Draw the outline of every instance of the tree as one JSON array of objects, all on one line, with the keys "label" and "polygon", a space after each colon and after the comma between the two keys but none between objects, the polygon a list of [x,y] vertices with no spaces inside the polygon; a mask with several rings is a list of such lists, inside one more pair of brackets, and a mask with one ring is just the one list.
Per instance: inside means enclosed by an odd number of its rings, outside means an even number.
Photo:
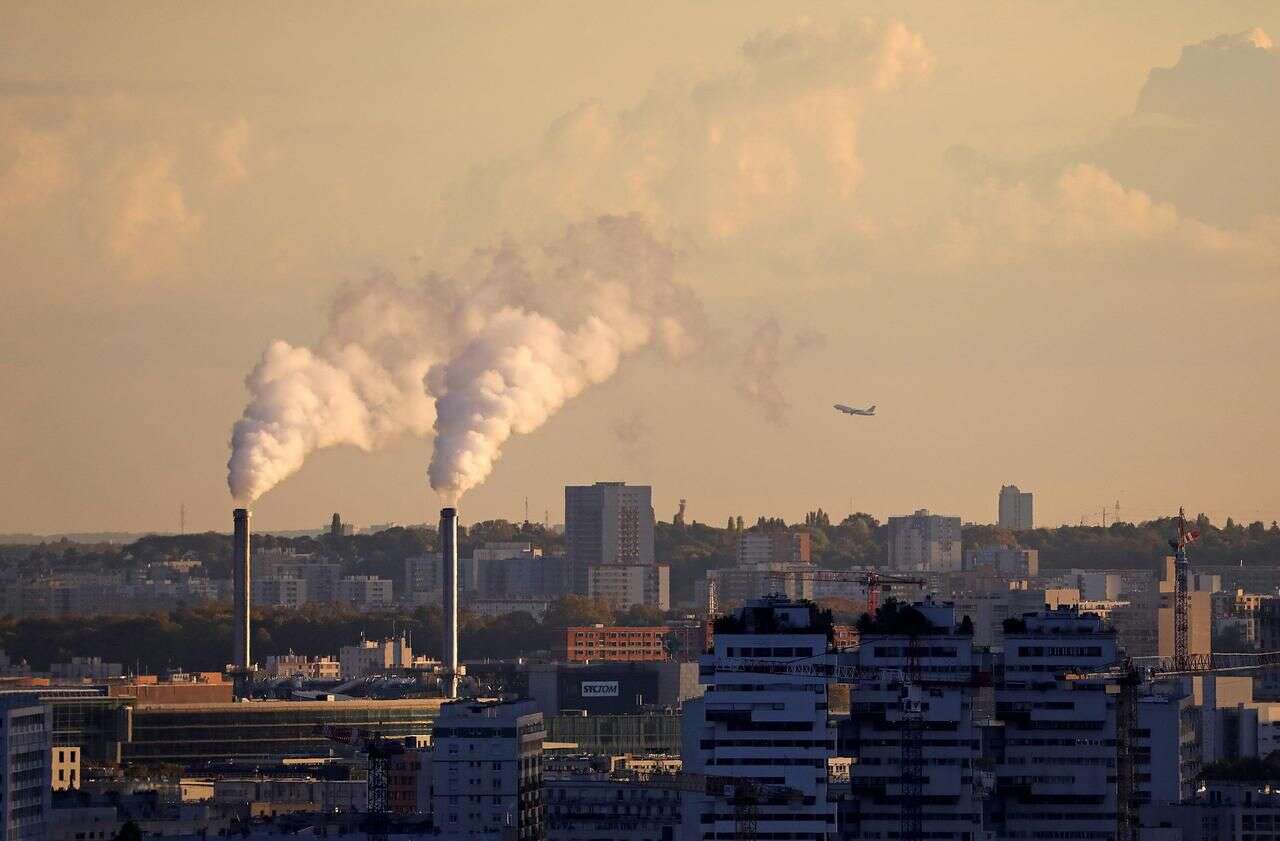
[{"label": "tree", "polygon": [[142,834],[138,825],[132,820],[128,820],[122,825],[120,829],[114,837],[114,841],[142,841]]}]

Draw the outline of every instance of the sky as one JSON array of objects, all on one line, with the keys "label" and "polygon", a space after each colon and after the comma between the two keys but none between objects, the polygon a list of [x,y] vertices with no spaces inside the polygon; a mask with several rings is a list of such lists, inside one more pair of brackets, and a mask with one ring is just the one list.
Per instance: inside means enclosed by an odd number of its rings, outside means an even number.
[{"label": "sky", "polygon": [[[1268,2],[699,3],[379,3],[356,12],[344,3],[5,3],[0,74],[0,532],[177,530],[181,504],[190,529],[229,529],[229,507],[252,504],[257,529],[320,527],[335,510],[356,524],[433,522],[440,505],[458,498],[463,520],[523,517],[563,521],[563,485],[613,479],[652,485],[658,518],[669,520],[681,498],[698,521],[864,510],[881,517],[923,508],[990,523],[1002,483],[1034,491],[1038,524],[1099,522],[1104,505],[1135,521],[1187,509],[1267,523],[1279,516],[1280,333],[1280,7]],[[878,405],[875,419],[840,416],[831,404]]]}]

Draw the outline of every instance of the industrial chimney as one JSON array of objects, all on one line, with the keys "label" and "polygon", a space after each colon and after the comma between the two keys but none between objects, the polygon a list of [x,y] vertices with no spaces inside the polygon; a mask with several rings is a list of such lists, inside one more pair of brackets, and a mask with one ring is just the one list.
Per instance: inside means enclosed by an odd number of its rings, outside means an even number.
[{"label": "industrial chimney", "polygon": [[443,584],[443,663],[446,675],[446,693],[448,698],[456,698],[458,693],[458,587],[457,510],[452,507],[441,508],[439,533],[440,537]]},{"label": "industrial chimney", "polygon": [[234,521],[232,570],[234,590],[234,608],[233,612],[234,634],[234,647],[232,664],[237,671],[247,672],[251,666],[250,641],[250,595],[251,587],[250,512],[243,508],[236,508],[233,513]]}]

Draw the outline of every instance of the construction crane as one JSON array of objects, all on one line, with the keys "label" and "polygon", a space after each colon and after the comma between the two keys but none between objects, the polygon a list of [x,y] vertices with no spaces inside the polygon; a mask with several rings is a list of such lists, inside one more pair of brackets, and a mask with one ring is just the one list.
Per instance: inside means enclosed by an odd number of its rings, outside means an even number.
[{"label": "construction crane", "polygon": [[874,617],[879,606],[881,589],[890,589],[895,584],[905,584],[923,587],[927,585],[926,581],[920,578],[889,575],[883,575],[876,570],[858,571],[819,570],[792,572],[778,572],[770,574],[767,578],[782,580],[794,578],[810,582],[845,582],[861,584],[865,588],[868,615]]},{"label": "construction crane", "polygon": [[639,773],[632,777],[614,777],[614,781],[687,792],[704,794],[724,801],[733,808],[735,828],[734,839],[754,839],[758,838],[759,806],[763,803],[798,805],[804,799],[801,790],[785,786],[762,784],[751,778],[706,775],[682,771],[675,773]]},{"label": "construction crane", "polygon": [[367,812],[384,819],[391,812],[388,801],[388,768],[391,758],[405,753],[406,749],[404,742],[386,738],[376,733],[352,727],[328,725],[318,725],[318,733],[331,741],[346,745],[368,756],[367,789]]},{"label": "construction crane", "polygon": [[1189,659],[1189,609],[1190,605],[1189,582],[1189,564],[1185,547],[1199,538],[1199,532],[1187,528],[1184,509],[1180,508],[1177,521],[1178,531],[1177,538],[1168,542],[1175,553],[1174,632],[1174,661],[1178,668],[1184,668]]}]

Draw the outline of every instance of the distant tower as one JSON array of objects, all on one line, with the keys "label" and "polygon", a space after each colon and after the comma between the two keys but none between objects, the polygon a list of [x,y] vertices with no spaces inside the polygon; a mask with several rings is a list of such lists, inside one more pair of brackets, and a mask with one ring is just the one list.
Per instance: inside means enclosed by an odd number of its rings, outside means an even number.
[{"label": "distant tower", "polygon": [[1033,494],[1029,492],[1022,492],[1015,484],[1001,487],[998,503],[998,523],[999,527],[1017,531],[1033,529]]},{"label": "distant tower", "polygon": [[342,536],[343,532],[343,526],[339,513],[335,512],[332,516],[330,530],[330,535],[338,537]]},{"label": "distant tower", "polygon": [[673,518],[673,525],[679,526],[683,526],[686,524],[685,515],[687,503],[687,499],[680,499],[678,510]]}]

